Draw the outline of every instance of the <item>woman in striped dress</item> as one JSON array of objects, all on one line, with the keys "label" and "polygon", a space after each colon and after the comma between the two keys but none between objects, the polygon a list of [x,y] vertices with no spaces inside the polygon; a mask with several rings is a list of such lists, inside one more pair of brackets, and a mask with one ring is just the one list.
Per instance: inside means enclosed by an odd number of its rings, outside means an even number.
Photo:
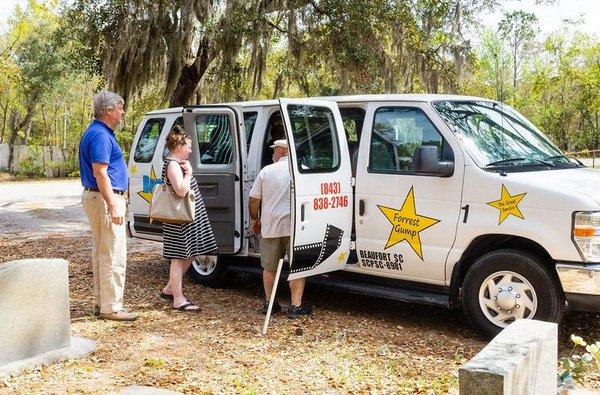
[{"label": "woman in striped dress", "polygon": [[198,186],[197,182],[193,176],[191,165],[187,159],[191,153],[191,140],[184,132],[180,126],[174,126],[167,136],[166,141],[170,154],[165,160],[162,172],[162,180],[173,187],[176,194],[183,197],[190,190],[195,194],[195,222],[180,225],[163,223],[163,256],[171,261],[170,268],[169,281],[161,293],[161,297],[173,301],[173,308],[188,312],[199,312],[200,308],[187,300],[183,294],[182,285],[182,279],[192,262],[197,256],[211,253],[216,251],[217,247],[211,227]]}]

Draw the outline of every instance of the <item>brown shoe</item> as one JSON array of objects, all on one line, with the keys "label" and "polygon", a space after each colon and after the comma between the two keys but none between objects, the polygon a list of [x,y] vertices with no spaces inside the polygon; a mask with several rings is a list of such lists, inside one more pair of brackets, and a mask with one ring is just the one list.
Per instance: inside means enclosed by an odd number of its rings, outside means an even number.
[{"label": "brown shoe", "polygon": [[119,321],[134,321],[138,319],[138,314],[128,312],[124,310],[121,310],[116,312],[110,313],[100,313],[99,316],[100,319]]}]

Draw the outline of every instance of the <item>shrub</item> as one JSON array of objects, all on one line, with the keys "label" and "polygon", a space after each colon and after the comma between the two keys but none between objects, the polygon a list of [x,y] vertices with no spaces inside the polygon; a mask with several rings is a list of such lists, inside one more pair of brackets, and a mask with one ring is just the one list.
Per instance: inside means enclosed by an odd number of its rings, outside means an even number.
[{"label": "shrub", "polygon": [[[581,336],[571,335],[571,341],[574,343],[570,355],[561,359],[561,367],[562,371],[558,374],[558,379],[559,383],[566,387],[571,387],[573,381],[582,382],[587,372],[600,370],[600,341],[588,344]],[[582,348],[585,348],[585,354],[574,353]]]},{"label": "shrub", "polygon": [[46,174],[43,162],[39,159],[43,156],[43,151],[41,147],[34,146],[30,146],[27,151],[29,151],[27,155],[19,164],[19,171],[16,173],[27,177],[45,177]]}]

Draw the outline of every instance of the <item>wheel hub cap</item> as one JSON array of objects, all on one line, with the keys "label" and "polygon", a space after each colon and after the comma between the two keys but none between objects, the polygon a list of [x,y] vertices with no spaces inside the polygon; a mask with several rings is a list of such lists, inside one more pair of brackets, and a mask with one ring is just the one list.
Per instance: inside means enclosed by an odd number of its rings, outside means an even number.
[{"label": "wheel hub cap", "polygon": [[497,304],[501,309],[506,310],[511,310],[515,307],[516,303],[516,299],[514,294],[511,291],[503,290],[498,293],[497,298]]},{"label": "wheel hub cap", "polygon": [[510,271],[499,271],[490,275],[482,282],[479,292],[479,304],[484,315],[490,322],[500,327],[505,327],[517,319],[534,317],[538,306],[538,298],[535,290],[526,277],[516,272]]},{"label": "wheel hub cap", "polygon": [[213,272],[216,266],[216,259],[214,256],[210,256],[204,255],[206,256],[199,256],[193,261],[193,265],[198,273],[205,275],[207,275]]}]

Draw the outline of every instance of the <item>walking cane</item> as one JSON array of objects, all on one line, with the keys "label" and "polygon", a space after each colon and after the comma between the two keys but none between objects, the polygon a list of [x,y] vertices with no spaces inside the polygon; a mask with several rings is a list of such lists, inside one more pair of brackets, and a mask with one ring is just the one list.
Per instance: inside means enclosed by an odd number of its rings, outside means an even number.
[{"label": "walking cane", "polygon": [[275,300],[276,291],[279,281],[279,279],[284,260],[280,258],[278,265],[274,282],[270,297],[268,308],[266,315],[265,320],[263,327],[262,335],[265,335],[267,333],[268,325],[269,325],[272,308]]}]

